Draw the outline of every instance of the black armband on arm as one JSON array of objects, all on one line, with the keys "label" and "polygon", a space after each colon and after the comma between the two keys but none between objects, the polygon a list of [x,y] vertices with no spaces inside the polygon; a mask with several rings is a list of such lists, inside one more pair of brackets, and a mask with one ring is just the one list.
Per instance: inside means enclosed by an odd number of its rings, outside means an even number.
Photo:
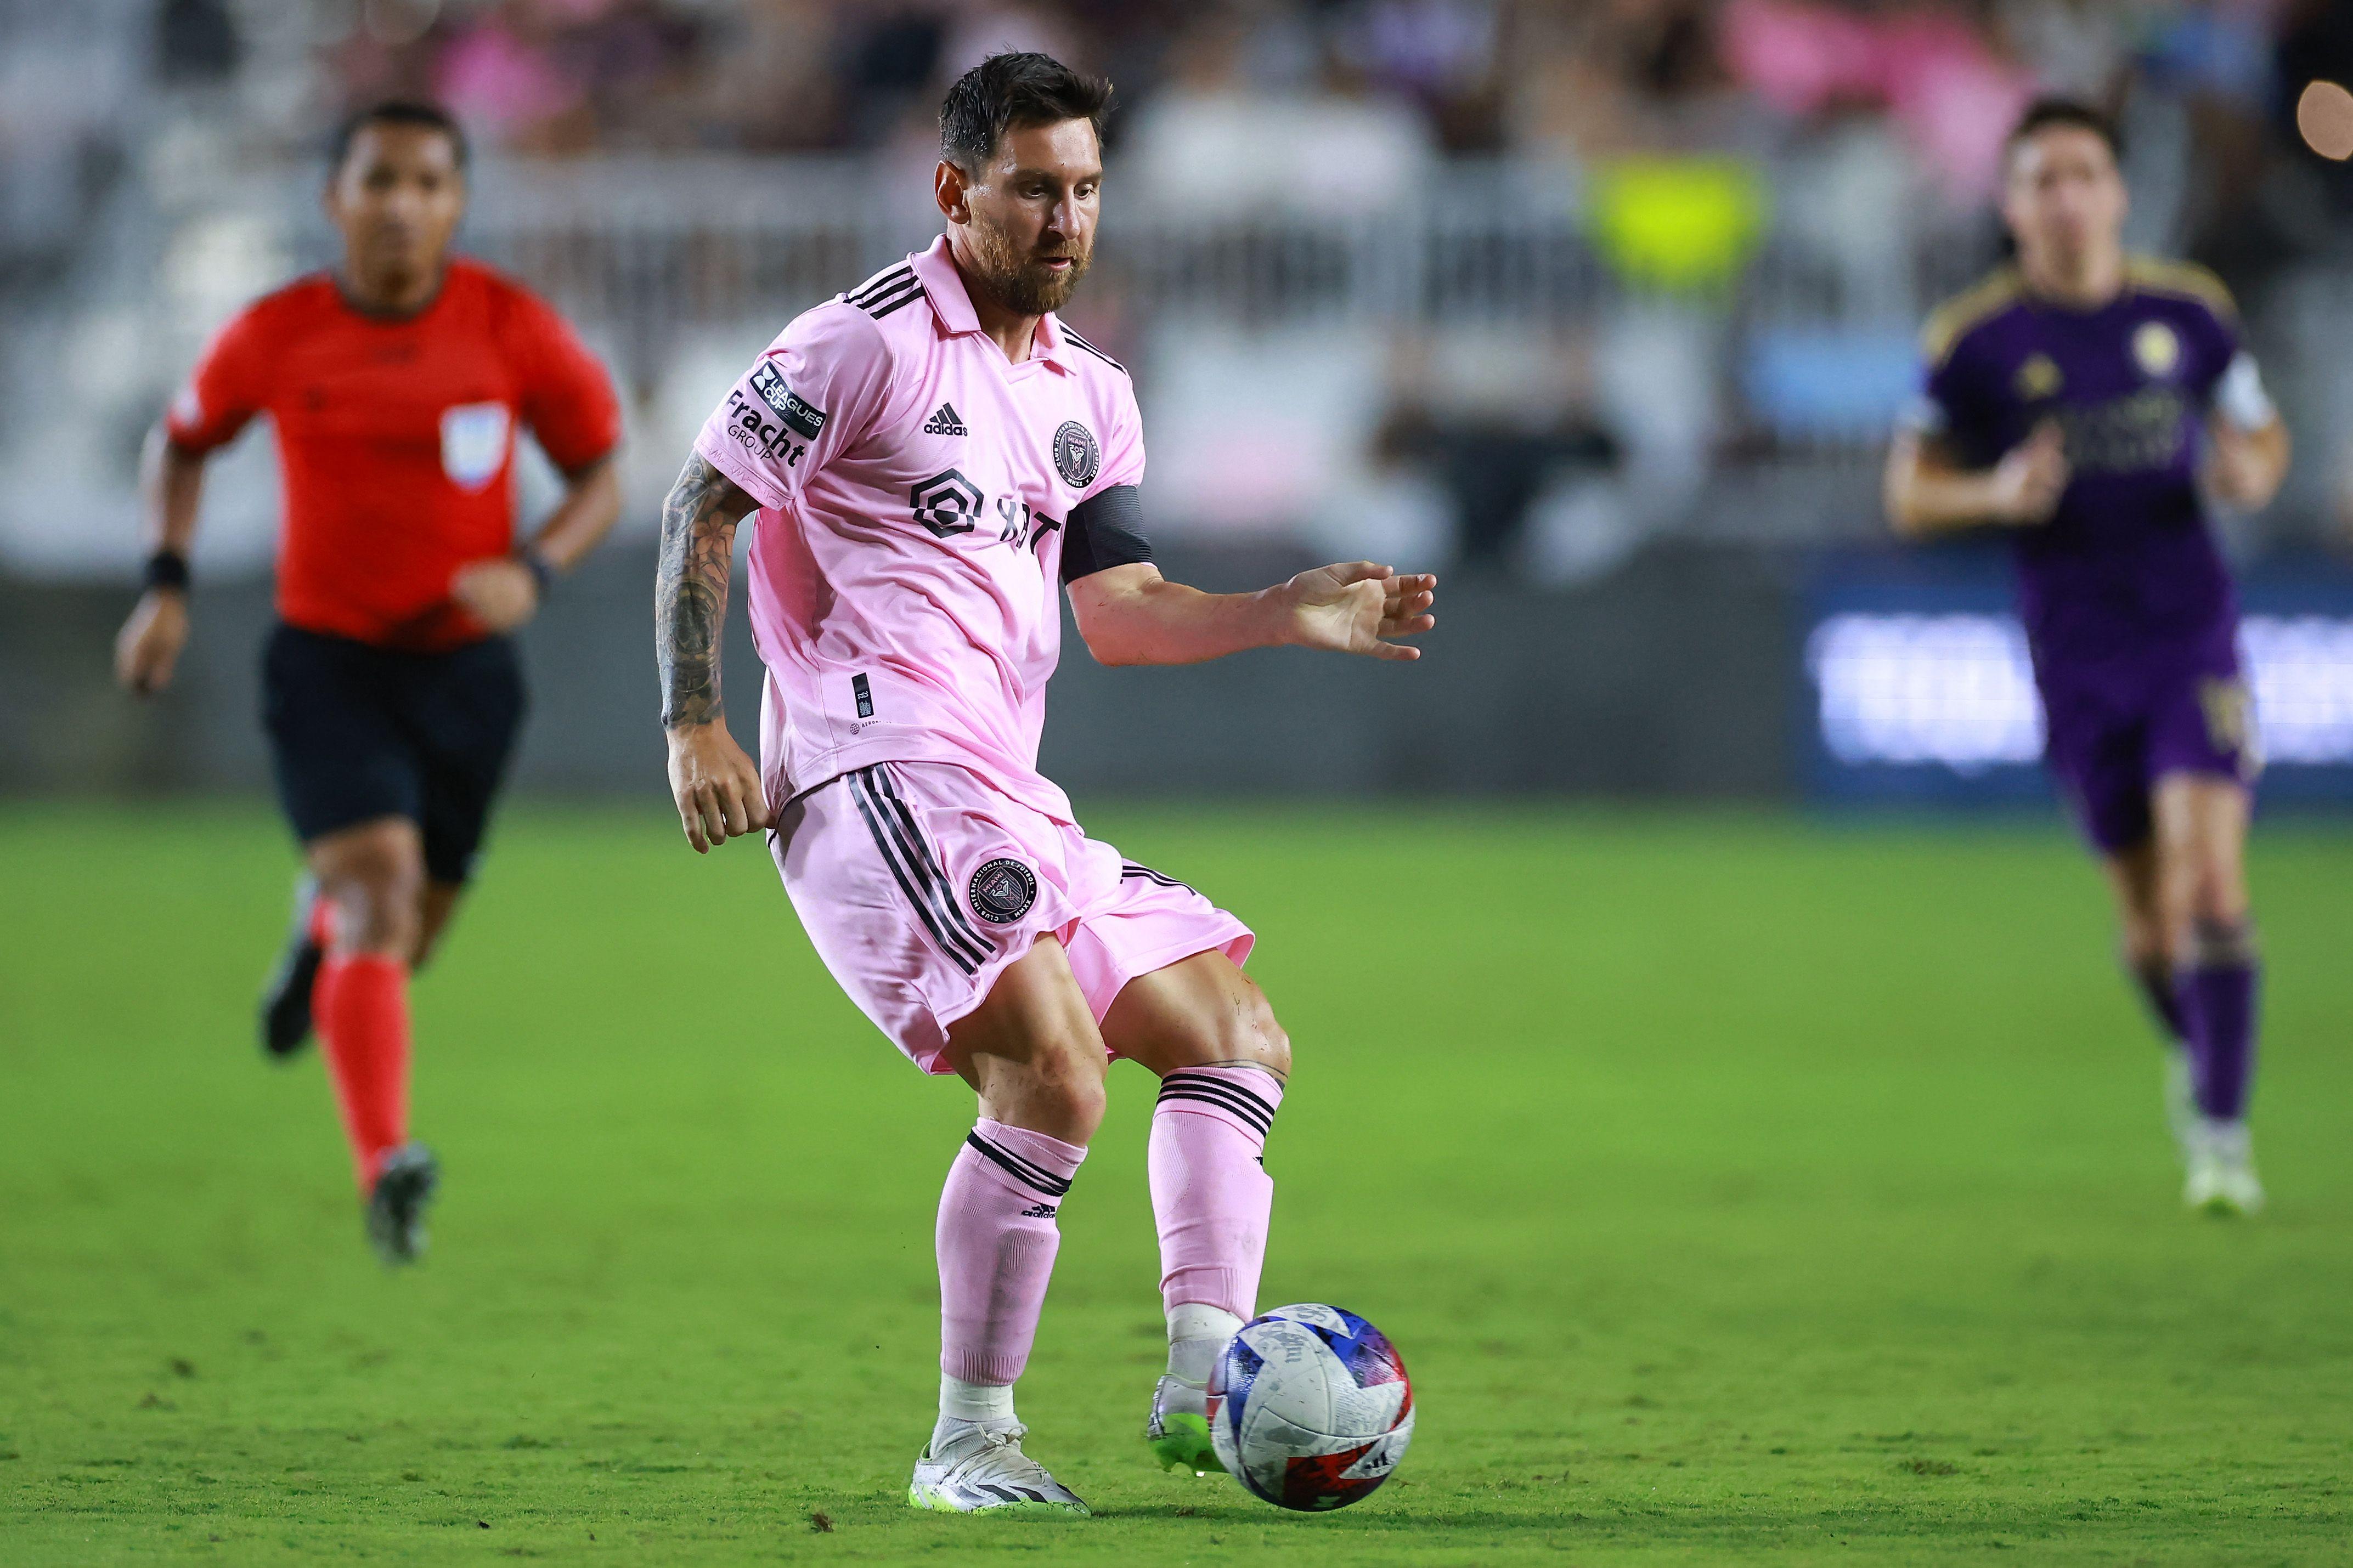
[{"label": "black armband on arm", "polygon": [[1134,485],[1111,486],[1073,508],[1068,519],[1061,559],[1061,576],[1064,584],[1117,566],[1152,562],[1152,548],[1142,532],[1139,491]]}]

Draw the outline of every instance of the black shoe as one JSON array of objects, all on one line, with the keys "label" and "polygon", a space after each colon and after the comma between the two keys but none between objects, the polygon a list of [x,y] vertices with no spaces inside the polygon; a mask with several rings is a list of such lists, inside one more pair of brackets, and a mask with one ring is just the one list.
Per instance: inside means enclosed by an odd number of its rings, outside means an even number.
[{"label": "black shoe", "polygon": [[300,1053],[312,1034],[312,992],[324,952],[312,938],[311,928],[319,890],[316,880],[306,875],[297,882],[292,928],[283,954],[266,988],[259,1010],[260,1042],[267,1057],[282,1062]]},{"label": "black shoe", "polygon": [[396,1267],[416,1260],[426,1250],[427,1239],[422,1213],[433,1196],[438,1182],[438,1165],[430,1150],[413,1142],[387,1154],[379,1169],[365,1211],[367,1236],[385,1266]]}]

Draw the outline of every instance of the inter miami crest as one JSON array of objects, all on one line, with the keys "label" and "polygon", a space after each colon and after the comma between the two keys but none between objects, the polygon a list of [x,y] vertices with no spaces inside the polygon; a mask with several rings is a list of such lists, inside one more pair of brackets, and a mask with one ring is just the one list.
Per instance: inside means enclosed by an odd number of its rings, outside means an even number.
[{"label": "inter miami crest", "polygon": [[1082,423],[1072,419],[1060,425],[1054,438],[1052,453],[1057,470],[1068,485],[1074,489],[1083,489],[1094,479],[1100,468],[1101,450],[1093,433]]},{"label": "inter miami crest", "polygon": [[999,857],[984,864],[974,873],[968,886],[969,901],[978,917],[993,924],[1008,924],[1022,918],[1034,904],[1038,887],[1034,871],[1018,860]]}]

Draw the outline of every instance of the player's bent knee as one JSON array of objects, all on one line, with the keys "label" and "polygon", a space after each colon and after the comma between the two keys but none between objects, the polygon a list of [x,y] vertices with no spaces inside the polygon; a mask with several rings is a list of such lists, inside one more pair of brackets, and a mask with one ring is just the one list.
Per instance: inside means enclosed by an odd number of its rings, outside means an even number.
[{"label": "player's bent knee", "polygon": [[1098,1047],[1096,1062],[1091,1066],[1060,1050],[1042,1053],[1001,1090],[989,1096],[1015,1123],[1083,1145],[1100,1124],[1108,1103]]},{"label": "player's bent knee", "polygon": [[2198,865],[2192,874],[2187,912],[2192,925],[2239,925],[2246,923],[2249,915],[2246,888],[2235,867],[2228,863],[2211,861]]},{"label": "player's bent knee", "polygon": [[2194,913],[2189,927],[2185,955],[2189,964],[2198,967],[2233,967],[2253,963],[2256,944],[2253,922],[2242,912],[2234,918],[2214,918],[2202,913]]},{"label": "player's bent knee", "polygon": [[1045,1087],[1052,1111],[1065,1126],[1076,1131],[1069,1141],[1084,1143],[1100,1125],[1107,1107],[1107,1097],[1100,1078],[1091,1081],[1077,1079],[1059,1080]]},{"label": "player's bent knee", "polygon": [[1276,1017],[1262,991],[1252,985],[1225,1016],[1222,1036],[1215,1044],[1215,1060],[1245,1062],[1266,1068],[1278,1078],[1287,1078],[1293,1065],[1289,1037]]},{"label": "player's bent knee", "polygon": [[355,949],[411,955],[420,936],[419,906],[425,885],[425,871],[415,829],[405,822],[381,824],[334,837],[313,847],[313,866],[326,893],[338,907],[343,944]]},{"label": "player's bent knee", "polygon": [[1088,1031],[1056,1031],[1029,1038],[1017,1055],[983,1051],[967,1059],[970,1070],[965,1074],[979,1091],[983,1113],[990,1118],[1084,1145],[1100,1123],[1107,1103],[1104,1079],[1107,1065],[1100,1040]]}]

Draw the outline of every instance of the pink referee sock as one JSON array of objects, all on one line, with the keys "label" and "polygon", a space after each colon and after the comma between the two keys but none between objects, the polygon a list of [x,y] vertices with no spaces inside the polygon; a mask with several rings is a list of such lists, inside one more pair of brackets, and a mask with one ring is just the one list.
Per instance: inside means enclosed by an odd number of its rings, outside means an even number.
[{"label": "pink referee sock", "polygon": [[1244,1321],[1253,1317],[1274,1187],[1260,1160],[1284,1086],[1270,1073],[1254,1068],[1212,1067],[1173,1070],[1163,1080],[1149,1137],[1147,1167],[1163,1262],[1162,1293],[1170,1312],[1187,1302],[1217,1307]]},{"label": "pink referee sock", "polygon": [[942,1369],[944,1375],[966,1384],[1008,1386],[1018,1380],[1030,1352],[1059,1244],[1057,1210],[1087,1151],[1039,1132],[982,1119],[952,1164],[942,1197],[935,1233],[942,1300]]}]

